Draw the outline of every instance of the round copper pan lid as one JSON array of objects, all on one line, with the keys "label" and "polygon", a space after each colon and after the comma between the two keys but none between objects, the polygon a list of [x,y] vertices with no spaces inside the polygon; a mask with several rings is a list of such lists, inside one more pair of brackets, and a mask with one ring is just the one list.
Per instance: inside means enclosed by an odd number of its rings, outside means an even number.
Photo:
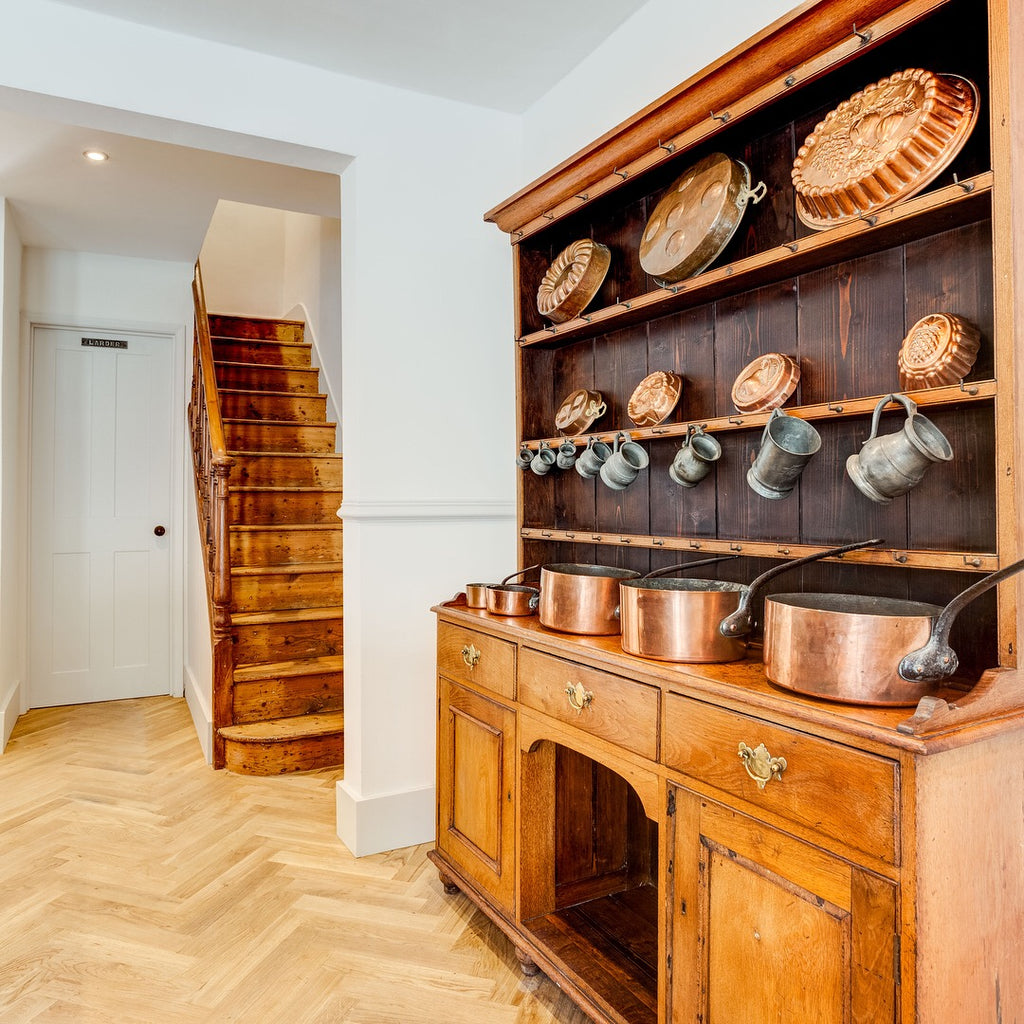
[{"label": "round copper pan lid", "polygon": [[912,196],[928,185],[950,164],[968,138],[977,120],[979,103],[976,85],[963,77],[912,68],[885,78],[857,93],[828,114],[809,135],[799,151],[792,170],[798,216],[804,224],[818,229],[848,222]]},{"label": "round copper pan lid", "polygon": [[573,242],[558,255],[545,273],[537,294],[537,308],[541,314],[556,323],[566,322],[578,316],[593,299],[604,280],[610,264],[610,249],[592,239],[587,238]]},{"label": "round copper pan lid", "polygon": [[904,391],[955,384],[964,378],[974,364],[980,345],[980,333],[977,327],[969,321],[953,314],[939,312],[927,315],[916,322],[903,341],[898,357],[900,388]]},{"label": "round copper pan lid", "polygon": [[800,368],[798,362],[790,356],[778,353],[767,353],[750,362],[736,378],[732,387],[732,400],[737,410],[744,413],[752,413],[773,410],[782,406],[795,390],[800,378]]},{"label": "round copper pan lid", "polygon": [[634,391],[627,405],[627,413],[636,426],[643,427],[654,426],[664,421],[677,405],[682,393],[683,382],[681,376],[669,371],[655,371],[643,379]]},{"label": "round copper pan lid", "polygon": [[639,258],[642,268],[662,283],[676,282],[700,273],[724,250],[739,224],[748,201],[759,202],[767,190],[762,182],[751,191],[749,170],[746,165],[721,153],[712,153],[691,166],[668,190],[655,207],[645,227],[639,250]]}]

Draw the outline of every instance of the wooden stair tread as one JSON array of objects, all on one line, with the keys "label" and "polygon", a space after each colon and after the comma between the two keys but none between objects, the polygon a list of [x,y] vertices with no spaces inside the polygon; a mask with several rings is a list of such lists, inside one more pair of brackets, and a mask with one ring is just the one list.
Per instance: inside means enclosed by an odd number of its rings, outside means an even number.
[{"label": "wooden stair tread", "polygon": [[232,567],[232,576],[287,575],[312,574],[319,573],[340,573],[342,569],[342,562],[333,561],[328,562],[286,563],[273,565],[257,566],[244,566]]},{"label": "wooden stair tread", "polygon": [[218,732],[223,739],[238,743],[285,743],[299,739],[338,734],[344,732],[344,711],[311,714],[281,719],[277,719],[222,727]]},{"label": "wooden stair tread", "polygon": [[[273,397],[291,399],[323,399],[327,397],[326,393],[305,392],[301,393],[282,391],[265,390],[249,388],[239,388],[218,388],[218,392],[221,396],[228,395],[248,395],[260,398]],[[248,364],[252,365],[262,365],[260,364]]]},{"label": "wooden stair tread", "polygon": [[302,531],[315,531],[322,532],[342,530],[342,524],[340,520],[336,523],[305,523],[259,524],[249,525],[233,524],[228,527],[231,532],[247,533],[273,531],[289,532]]},{"label": "wooden stair tread", "polygon": [[248,345],[302,348],[311,349],[311,341],[291,341],[275,339],[268,339],[220,334],[210,334],[212,344],[221,341],[231,343],[243,343]]},{"label": "wooden stair tread", "polygon": [[232,493],[305,493],[311,494],[324,493],[341,493],[343,489],[341,486],[274,486],[267,485],[263,486],[231,486]]},{"label": "wooden stair tread", "polygon": [[247,458],[254,457],[281,458],[308,458],[342,460],[342,453],[333,452],[308,452],[284,451],[277,452],[265,450],[230,449],[226,453],[232,457],[238,456]]},{"label": "wooden stair tread", "polygon": [[[244,367],[261,372],[269,370],[285,370],[289,372],[295,372],[315,374],[319,374],[319,367],[306,366],[288,367],[272,364],[257,363],[251,361],[218,359],[214,358],[214,367]],[[249,339],[235,339],[241,341]]]},{"label": "wooden stair tread", "polygon": [[321,429],[326,428],[336,428],[338,424],[334,421],[318,422],[287,420],[278,420],[243,418],[224,418],[222,422],[226,424],[242,424],[264,426],[277,426],[311,428]]},{"label": "wooden stair tread", "polygon": [[287,661],[235,665],[234,676],[235,682],[256,680],[265,678],[288,677],[327,673],[341,673],[344,669],[344,655],[336,655]]},{"label": "wooden stair tread", "polygon": [[330,619],[343,618],[343,605],[332,605],[311,608],[278,610],[259,612],[232,613],[232,624],[241,626],[326,620]]}]

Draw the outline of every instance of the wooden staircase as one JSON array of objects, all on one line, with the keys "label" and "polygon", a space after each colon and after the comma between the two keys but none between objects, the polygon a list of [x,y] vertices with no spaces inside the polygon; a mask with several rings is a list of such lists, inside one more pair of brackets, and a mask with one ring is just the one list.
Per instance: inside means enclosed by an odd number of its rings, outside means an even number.
[{"label": "wooden staircase", "polygon": [[336,513],[342,499],[342,459],[335,452],[336,423],[326,421],[326,396],[318,391],[318,370],[311,367],[311,346],[303,338],[303,323],[211,314],[208,318],[225,448],[232,463],[228,479],[226,523],[230,583],[231,695],[220,700],[227,723],[216,728],[224,766],[239,773],[265,775],[342,765],[343,760],[342,527]]}]

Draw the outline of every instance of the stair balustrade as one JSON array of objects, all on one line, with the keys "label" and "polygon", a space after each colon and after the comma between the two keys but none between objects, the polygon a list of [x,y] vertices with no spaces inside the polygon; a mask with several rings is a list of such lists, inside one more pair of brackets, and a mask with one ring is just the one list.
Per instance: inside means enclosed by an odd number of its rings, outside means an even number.
[{"label": "stair balustrade", "polygon": [[225,762],[224,741],[219,734],[220,728],[231,724],[233,657],[231,630],[231,576],[228,507],[232,459],[227,453],[201,269],[197,261],[192,285],[195,313],[192,386],[188,410],[200,535],[203,541],[213,658],[213,766],[222,768]]}]

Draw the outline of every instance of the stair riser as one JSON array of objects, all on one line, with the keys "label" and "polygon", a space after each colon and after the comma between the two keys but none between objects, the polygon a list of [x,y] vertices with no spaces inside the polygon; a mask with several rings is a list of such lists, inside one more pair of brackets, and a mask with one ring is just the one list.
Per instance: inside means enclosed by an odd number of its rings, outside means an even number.
[{"label": "stair riser", "polygon": [[319,394],[319,371],[314,369],[289,368],[264,366],[254,367],[249,364],[238,364],[216,363],[216,376],[218,387],[222,389],[240,389],[308,394]]},{"label": "stair riser", "polygon": [[255,493],[232,491],[229,498],[229,520],[238,525],[340,524],[337,511],[341,504],[342,492],[338,490],[319,492],[269,492]]},{"label": "stair riser", "polygon": [[236,612],[251,612],[321,607],[342,604],[342,578],[340,573],[314,572],[250,577],[235,577],[232,582],[232,610]]},{"label": "stair riser", "polygon": [[275,565],[299,562],[342,561],[342,538],[340,524],[337,529],[325,530],[277,530],[272,527],[265,530],[239,532],[232,530],[230,538],[231,564],[235,566]]},{"label": "stair riser", "polygon": [[286,396],[273,394],[244,393],[240,394],[227,392],[221,394],[221,411],[224,418],[264,420],[290,420],[298,422],[324,423],[326,419],[326,397],[307,395],[290,395]]},{"label": "stair riser", "polygon": [[334,453],[336,428],[332,425],[318,426],[309,424],[303,425],[226,422],[224,426],[226,444],[229,450],[286,452]]},{"label": "stair riser", "polygon": [[302,342],[304,335],[304,324],[300,322],[267,320],[218,314],[208,314],[211,335],[292,342]]},{"label": "stair riser", "polygon": [[233,632],[235,637],[234,652],[235,664],[254,664],[340,655],[343,651],[343,618],[303,622],[255,624],[234,626]]},{"label": "stair riser", "polygon": [[240,724],[328,711],[343,711],[343,675],[339,671],[312,675],[235,683],[233,694],[234,723]]},{"label": "stair riser", "polygon": [[304,458],[284,458],[271,455],[235,455],[230,480],[233,486],[270,486],[321,487],[342,488],[342,460],[337,458],[318,458],[314,455]]},{"label": "stair riser", "polygon": [[311,348],[306,345],[292,345],[274,342],[251,341],[239,339],[212,338],[212,344],[215,361],[258,364],[262,366],[309,368],[311,364]]},{"label": "stair riser", "polygon": [[268,776],[337,766],[343,764],[344,739],[342,734],[274,743],[241,743],[231,740],[225,740],[225,766],[228,770],[239,774]]}]

